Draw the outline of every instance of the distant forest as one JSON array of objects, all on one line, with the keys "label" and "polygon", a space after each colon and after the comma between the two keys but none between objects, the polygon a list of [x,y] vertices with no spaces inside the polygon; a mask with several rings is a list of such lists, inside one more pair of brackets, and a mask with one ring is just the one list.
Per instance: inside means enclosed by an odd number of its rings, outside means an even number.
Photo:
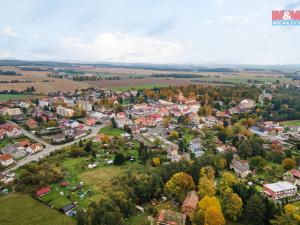
[{"label": "distant forest", "polygon": [[17,73],[14,71],[4,71],[0,70],[0,75],[13,76],[21,76],[21,74]]}]

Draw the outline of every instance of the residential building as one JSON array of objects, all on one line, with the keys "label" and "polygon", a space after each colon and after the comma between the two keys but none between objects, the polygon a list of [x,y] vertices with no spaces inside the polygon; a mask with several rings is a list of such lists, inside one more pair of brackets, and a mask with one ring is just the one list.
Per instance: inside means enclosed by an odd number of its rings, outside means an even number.
[{"label": "residential building", "polygon": [[10,165],[14,163],[14,162],[13,158],[11,154],[3,154],[5,155],[0,155],[0,163],[2,166],[6,166],[5,167]]},{"label": "residential building", "polygon": [[278,182],[269,184],[265,184],[264,187],[264,193],[269,197],[275,199],[281,199],[286,197],[295,196],[297,193],[297,186],[286,181],[280,181]]},{"label": "residential building", "polygon": [[58,106],[56,109],[57,114],[61,116],[68,117],[72,117],[74,114],[74,110],[72,109],[67,108],[62,106]]},{"label": "residential building", "polygon": [[169,210],[162,209],[159,214],[157,221],[157,225],[185,225],[186,219],[186,215],[181,213],[176,212]]},{"label": "residential building", "polygon": [[204,153],[201,148],[202,147],[201,143],[201,139],[199,138],[195,138],[197,139],[193,139],[191,142],[190,140],[189,149],[195,156],[195,157],[199,157],[200,156]]},{"label": "residential building", "polygon": [[20,115],[21,113],[21,112],[20,108],[11,108],[5,107],[1,109],[0,110],[0,114],[2,114],[4,116],[11,116]]},{"label": "residential building", "polygon": [[26,126],[27,124],[28,128],[32,129],[36,129],[38,124],[34,119],[28,119],[26,122]]},{"label": "residential building", "polygon": [[248,176],[251,172],[249,168],[249,164],[247,160],[241,160],[233,159],[230,165],[230,168],[234,170],[237,175],[242,178],[244,178]]}]

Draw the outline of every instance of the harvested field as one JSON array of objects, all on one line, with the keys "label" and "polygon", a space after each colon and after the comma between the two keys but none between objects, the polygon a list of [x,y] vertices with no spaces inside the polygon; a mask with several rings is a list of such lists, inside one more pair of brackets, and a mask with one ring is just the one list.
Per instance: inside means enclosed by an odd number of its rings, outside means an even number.
[{"label": "harvested field", "polygon": [[24,71],[19,69],[15,67],[11,67],[1,66],[0,70],[8,71],[8,70],[12,71],[16,71],[16,72],[21,74],[23,76],[12,76],[0,75],[0,81],[9,81],[18,80],[21,82],[30,80],[34,82],[26,83],[0,83],[0,91],[5,90],[12,90],[10,89],[21,91],[25,90],[28,87],[34,86],[37,92],[38,93],[42,93],[46,94],[50,92],[57,91],[73,91],[76,89],[81,89],[86,88],[89,86],[82,82],[75,82],[71,80],[66,80],[55,78],[46,77],[50,73],[47,71]]}]

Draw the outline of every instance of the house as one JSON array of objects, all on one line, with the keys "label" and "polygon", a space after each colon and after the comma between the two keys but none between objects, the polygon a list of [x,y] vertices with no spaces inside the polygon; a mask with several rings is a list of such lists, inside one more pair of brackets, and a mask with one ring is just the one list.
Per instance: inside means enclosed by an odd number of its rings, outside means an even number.
[{"label": "house", "polygon": [[57,134],[53,136],[52,141],[55,143],[59,143],[65,141],[65,135],[63,134]]},{"label": "house", "polygon": [[265,137],[268,136],[268,132],[263,128],[257,127],[258,126],[253,126],[249,128],[249,131],[259,136]]},{"label": "house", "polygon": [[264,193],[269,197],[275,199],[280,199],[292,196],[295,196],[297,193],[297,186],[286,181],[280,181],[278,182],[269,184],[265,184],[263,187],[264,189]]},{"label": "house", "polygon": [[195,138],[197,139],[193,139],[191,142],[190,140],[189,146],[189,150],[197,157],[201,156],[204,153],[201,149],[201,140],[200,138]]},{"label": "house", "polygon": [[26,125],[31,129],[36,129],[37,128],[37,124],[38,124],[35,120],[31,119],[29,119],[26,121]]},{"label": "house", "polygon": [[18,137],[22,135],[22,131],[21,128],[15,125],[7,123],[6,123],[2,125],[0,125],[0,129],[5,131],[6,136],[10,138],[14,138]]},{"label": "house", "polygon": [[227,145],[219,145],[221,146],[217,146],[216,150],[220,153],[224,154],[230,152],[234,153],[238,150],[233,146]]},{"label": "house", "polygon": [[36,191],[36,195],[37,197],[41,197],[45,195],[51,191],[51,187],[47,186],[49,187],[45,187]]},{"label": "house", "polygon": [[183,213],[187,215],[191,215],[195,214],[197,208],[197,204],[199,200],[199,198],[196,191],[192,191],[188,193],[182,205],[182,213]]},{"label": "house", "polygon": [[253,100],[249,99],[245,99],[241,101],[239,105],[241,108],[250,109],[254,107],[255,106],[255,102]]},{"label": "house", "polygon": [[169,210],[162,209],[159,214],[157,221],[157,225],[185,225],[186,219],[186,215],[181,213],[176,212]]},{"label": "house", "polygon": [[0,110],[0,114],[2,114],[4,116],[11,116],[20,115],[21,113],[21,112],[20,108],[11,108],[5,107],[1,109]]},{"label": "house", "polygon": [[85,125],[90,126],[94,126],[96,124],[96,120],[93,118],[87,118],[85,121]]},{"label": "house", "polygon": [[284,180],[289,182],[297,186],[300,186],[300,170],[295,169],[291,169],[293,170],[290,170],[286,172],[286,177],[285,175]]},{"label": "house", "polygon": [[62,106],[58,106],[56,109],[56,113],[61,116],[66,117],[72,117],[74,115],[75,111],[72,109],[67,108]]},{"label": "house", "polygon": [[14,162],[13,158],[11,154],[3,154],[5,155],[0,155],[0,164],[5,167],[12,165]]},{"label": "house", "polygon": [[244,178],[248,176],[251,172],[249,169],[249,164],[247,160],[241,160],[233,159],[230,165],[230,168],[234,170],[237,175],[242,178]]},{"label": "house", "polygon": [[41,144],[37,143],[33,144],[30,145],[30,146],[26,148],[26,151],[30,154],[35,154],[35,153],[40,151],[43,150],[43,146]]},{"label": "house", "polygon": [[86,132],[83,130],[80,130],[76,131],[73,135],[73,136],[75,140],[80,138],[86,135]]}]

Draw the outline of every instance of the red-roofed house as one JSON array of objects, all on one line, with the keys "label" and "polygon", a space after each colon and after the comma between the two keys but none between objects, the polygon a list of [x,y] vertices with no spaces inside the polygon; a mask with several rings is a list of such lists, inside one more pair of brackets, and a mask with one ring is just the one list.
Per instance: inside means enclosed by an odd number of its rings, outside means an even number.
[{"label": "red-roofed house", "polygon": [[36,191],[36,195],[37,197],[41,197],[45,195],[49,192],[51,191],[51,187],[45,187]]},{"label": "red-roofed house", "polygon": [[36,129],[37,128],[37,124],[38,124],[35,120],[31,119],[29,119],[26,121],[26,125],[31,129]]},{"label": "red-roofed house", "polygon": [[37,152],[42,150],[43,148],[43,146],[41,144],[37,143],[33,144],[30,145],[30,146],[26,148],[26,151],[31,154],[33,154]]},{"label": "red-roofed house", "polygon": [[96,120],[92,118],[88,118],[85,120],[85,124],[88,126],[94,126],[96,124]]},{"label": "red-roofed house", "polygon": [[9,154],[3,154],[5,155],[0,155],[0,163],[2,166],[6,166],[5,167],[10,165],[14,163],[13,157]]}]

